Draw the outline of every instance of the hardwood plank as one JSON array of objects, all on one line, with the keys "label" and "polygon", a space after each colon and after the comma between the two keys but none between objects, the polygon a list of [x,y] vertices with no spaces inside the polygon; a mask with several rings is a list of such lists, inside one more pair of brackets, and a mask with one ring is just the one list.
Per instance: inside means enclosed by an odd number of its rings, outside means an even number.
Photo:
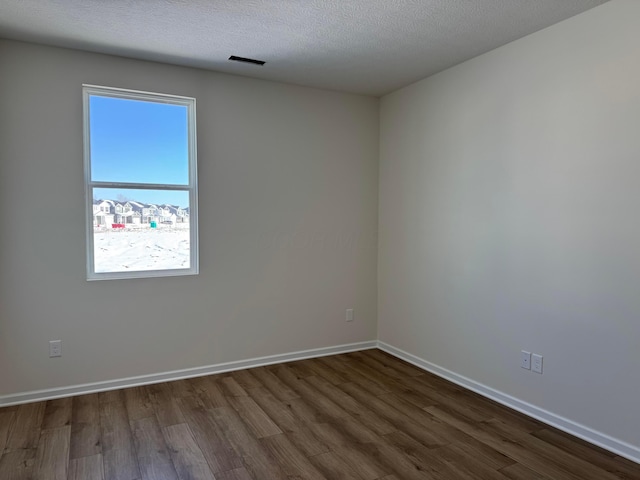
[{"label": "hardwood plank", "polygon": [[[352,359],[348,364],[349,369],[353,371],[353,379],[366,379],[369,383],[374,385],[376,389],[383,391],[380,393],[392,393],[393,379],[386,376],[365,364],[363,364]],[[353,383],[357,383],[350,378],[349,380]],[[373,389],[371,392],[374,393]]]},{"label": "hardwood plank", "polygon": [[155,412],[150,398],[148,392],[147,388],[141,386],[139,387],[134,387],[123,390],[125,404],[129,420],[132,421],[153,416]]},{"label": "hardwood plank", "polygon": [[323,413],[313,406],[306,402],[306,400],[302,398],[295,398],[284,402],[288,409],[307,425],[315,423],[327,423],[333,421],[332,417]]},{"label": "hardwood plank", "polygon": [[138,458],[145,458],[148,462],[165,463],[171,463],[167,446],[156,418],[153,416],[135,420],[130,420],[131,432],[136,452]]},{"label": "hardwood plank", "polygon": [[[376,395],[382,399],[385,395],[393,396],[422,409],[429,406],[435,406],[439,404],[439,400],[436,400],[427,395],[423,392],[420,392],[410,388],[396,384],[390,384],[389,392],[382,395]],[[357,382],[352,382],[359,385],[361,384]],[[368,390],[365,385],[365,390]]]},{"label": "hardwood plank", "polygon": [[67,480],[71,426],[66,426],[44,430],[40,436],[39,443],[36,452],[36,459],[34,465],[34,480]]},{"label": "hardwood plank", "polygon": [[338,385],[344,383],[348,381],[347,377],[342,375],[339,371],[329,367],[324,363],[321,362],[317,359],[309,359],[303,361],[306,366],[316,375],[322,378],[328,382],[333,385]]},{"label": "hardwood plank", "polygon": [[308,377],[316,375],[316,374],[309,366],[307,360],[300,360],[296,361],[289,362],[285,365],[300,379],[305,379]]},{"label": "hardwood plank", "polygon": [[440,459],[445,461],[450,469],[452,478],[467,478],[470,480],[478,479],[489,480],[504,480],[504,476],[496,469],[487,465],[483,462],[478,461],[476,458],[469,456],[463,451],[452,444],[439,448],[435,451]]},{"label": "hardwood plank", "polygon": [[285,366],[276,369],[274,372],[282,381],[295,391],[303,398],[305,402],[315,407],[318,411],[332,419],[336,420],[348,416],[347,412],[320,392],[319,392],[303,379],[298,378],[289,367]]},{"label": "hardwood plank", "polygon": [[164,427],[162,431],[170,452],[171,456],[176,469],[179,480],[216,480],[210,469],[201,451],[191,433],[187,424],[178,424]]},{"label": "hardwood plank", "polygon": [[407,435],[401,432],[395,432],[385,436],[386,443],[377,446],[376,451],[376,456],[382,460],[395,473],[401,478],[415,480],[425,479],[440,480],[445,480],[448,469],[445,463],[440,460],[434,452]]},{"label": "hardwood plank", "polygon": [[264,387],[247,390],[249,394],[262,409],[286,435],[290,441],[303,451],[306,456],[312,456],[327,452],[329,448],[315,437],[309,429],[294,413],[290,403],[283,402],[279,400]]},{"label": "hardwood plank", "polygon": [[73,397],[72,406],[72,415],[70,449],[70,458],[73,459],[96,455],[102,453],[100,422],[99,403],[99,398],[98,394],[91,394]]},{"label": "hardwood plank", "polygon": [[104,404],[114,402],[122,402],[123,396],[123,389],[112,390],[98,393],[99,403]]},{"label": "hardwood plank", "polygon": [[[455,397],[457,390],[449,391],[440,384],[434,385],[430,384],[430,377],[425,376],[419,377],[405,378],[401,376],[395,378],[385,377],[384,373],[379,372],[366,365],[358,365],[357,370],[371,377],[376,376],[388,386],[391,393],[421,408],[429,406],[440,406],[448,408],[454,408],[459,413],[465,414],[470,421],[481,421],[493,417],[484,413],[477,412],[465,402],[460,405],[457,405]],[[464,398],[458,398],[459,402],[463,402]]]},{"label": "hardwood plank", "polygon": [[464,433],[454,428],[433,416],[421,408],[419,408],[413,403],[405,399],[404,396],[397,394],[386,394],[378,397],[377,398],[388,404],[391,407],[423,426],[431,433],[441,438],[445,438],[452,442],[455,441],[466,442],[473,439]]},{"label": "hardwood plank", "polygon": [[276,425],[251,397],[230,397],[229,401],[231,405],[238,413],[247,426],[251,429],[254,435],[258,438],[281,434],[282,430]]},{"label": "hardwood plank", "polygon": [[260,440],[261,444],[267,449],[279,464],[285,474],[290,478],[296,478],[312,480],[325,480],[325,478],[320,472],[296,446],[290,442],[286,435],[282,434],[265,437]]},{"label": "hardwood plank", "polygon": [[310,461],[322,474],[327,480],[363,480],[356,470],[346,463],[344,461],[340,456],[333,452],[328,452],[326,453],[310,457]]},{"label": "hardwood plank", "polygon": [[233,377],[229,376],[221,377],[220,383],[219,383],[226,397],[243,396],[247,396],[247,393]]},{"label": "hardwood plank", "polygon": [[637,468],[640,464],[632,461],[623,457],[616,455],[615,454],[614,460],[615,458],[615,461],[620,463],[630,468],[634,468],[634,475],[640,473],[637,469]]},{"label": "hardwood plank", "polygon": [[501,420],[517,426],[528,433],[538,431],[546,426],[538,421],[501,405],[491,400],[482,397],[474,392],[467,392],[460,392],[456,394],[452,398],[454,402],[461,401],[463,397],[465,403],[472,403],[477,412],[482,412],[487,417]]},{"label": "hardwood plank", "polygon": [[240,468],[236,469],[223,472],[216,474],[216,480],[253,480],[248,471],[244,468]]},{"label": "hardwood plank", "polygon": [[516,463],[516,464],[506,467],[500,470],[500,473],[505,477],[512,480],[553,480],[553,477],[544,476],[520,464]]},{"label": "hardwood plank", "polygon": [[41,429],[48,429],[66,426],[71,424],[72,406],[73,398],[71,397],[52,400],[46,402],[44,416]]},{"label": "hardwood plank", "polygon": [[170,386],[172,394],[174,398],[181,398],[187,396],[193,396],[195,393],[191,379],[182,379],[179,380],[168,382],[169,387]]},{"label": "hardwood plank", "polygon": [[14,419],[9,431],[5,447],[5,451],[36,448],[38,444],[42,422],[44,417],[45,407],[45,402],[39,402],[20,405],[16,411]]},{"label": "hardwood plank", "polygon": [[439,391],[448,396],[454,395],[461,392],[469,392],[466,389],[432,373],[424,371],[424,375],[414,377],[414,380],[418,383],[428,386]]},{"label": "hardwood plank", "polygon": [[318,432],[318,425],[330,428],[333,436],[333,445],[346,445],[349,443],[343,439],[351,439],[352,442],[364,444],[365,443],[375,443],[380,441],[380,437],[372,430],[348,414],[337,418],[333,415],[328,415],[318,409],[322,407],[322,403],[316,405],[312,405],[303,398],[287,400],[286,405],[290,410],[312,433],[317,439],[322,440],[321,436]]},{"label": "hardwood plank", "polygon": [[4,408],[0,410],[0,456],[1,456],[5,448],[7,442],[10,429],[15,419],[16,414],[15,410],[11,410]]},{"label": "hardwood plank", "polygon": [[140,476],[139,468],[125,406],[121,395],[119,401],[114,396],[109,396],[110,402],[100,402],[99,408],[100,412],[101,439],[105,478],[107,480],[138,480]]},{"label": "hardwood plank", "polygon": [[0,458],[0,479],[5,480],[21,480],[32,479],[33,467],[35,462],[36,450],[34,447],[29,449],[18,449],[5,452]]},{"label": "hardwood plank", "polygon": [[68,480],[104,480],[103,460],[101,454],[94,455],[70,460],[69,469]]},{"label": "hardwood plank", "polygon": [[317,376],[311,376],[306,379],[307,382],[338,405],[356,419],[379,435],[384,435],[396,431],[396,427],[384,419],[342,390],[338,388],[325,379]]},{"label": "hardwood plank", "polygon": [[415,377],[412,379],[399,378],[393,381],[393,389],[394,393],[401,391],[411,390],[428,399],[431,405],[437,405],[442,408],[453,410],[459,415],[464,415],[469,422],[476,422],[488,420],[494,417],[493,413],[482,410],[475,404],[466,397],[457,395],[460,392],[446,392],[441,385],[432,385],[426,382],[423,377]]},{"label": "hardwood plank", "polygon": [[480,478],[490,480],[500,478],[495,469],[484,464],[469,456],[464,452],[455,448],[451,444],[435,449],[430,449],[421,444],[414,439],[402,432],[396,432],[385,437],[390,443],[402,451],[420,466],[422,470],[437,478],[447,479],[451,478],[470,479]]},{"label": "hardwood plank", "polygon": [[210,411],[214,418],[216,423],[232,446],[241,456],[245,467],[252,477],[259,479],[266,478],[275,480],[280,479],[286,479],[286,476],[270,454],[264,448],[251,434],[238,415],[231,407],[221,407]]},{"label": "hardwood plank", "polygon": [[628,461],[622,462],[612,453],[588,444],[581,440],[571,436],[563,432],[550,428],[544,428],[531,434],[540,440],[563,450],[573,456],[584,459],[604,470],[626,480],[640,480],[640,472],[636,464],[632,464]]},{"label": "hardwood plank", "polygon": [[129,450],[123,449],[110,449],[104,451],[102,455],[105,480],[140,480],[141,477],[135,453]]},{"label": "hardwood plank", "polygon": [[251,369],[253,376],[258,379],[261,384],[266,388],[277,398],[282,401],[284,401],[295,398],[299,398],[299,395],[285,384],[272,372],[264,367]]},{"label": "hardwood plank", "polygon": [[323,357],[316,360],[320,363],[337,372],[342,376],[349,381],[357,384],[362,387],[373,395],[376,396],[391,392],[391,390],[383,384],[375,382],[357,372],[345,361],[338,360],[337,358],[332,356],[333,357]]},{"label": "hardwood plank", "polygon": [[325,414],[321,412],[314,406],[307,403],[305,399],[301,398],[289,400],[286,404],[294,415],[303,422],[308,429],[312,432],[313,436],[322,441],[330,447],[322,438],[322,433],[318,431],[318,425],[331,429],[330,432],[334,431],[332,439],[335,445],[349,444],[342,439],[350,439],[354,442],[363,444],[366,443],[375,443],[380,441],[380,437],[370,429],[359,422],[349,415],[344,416],[337,419]]},{"label": "hardwood plank", "polygon": [[457,417],[440,409],[440,407],[430,407],[426,410],[434,415],[468,434],[477,440],[506,455],[525,466],[538,473],[540,473],[556,480],[580,480],[580,477],[576,476],[557,465],[542,458],[537,455],[518,443],[493,432],[489,432],[483,429],[477,424],[469,423],[462,417]]},{"label": "hardwood plank", "polygon": [[425,375],[425,371],[404,361],[390,355],[378,349],[370,349],[368,350],[364,350],[360,352],[364,357],[373,359],[383,366],[391,368],[399,372],[408,377],[416,377]]},{"label": "hardwood plank", "polygon": [[541,460],[551,462],[567,472],[584,480],[617,480],[614,475],[598,467],[593,464],[569,454],[563,450],[558,448],[527,433],[509,424],[496,419],[494,419],[482,424],[482,428],[488,431],[496,433],[502,437],[517,442],[529,451],[537,454]]},{"label": "hardwood plank", "polygon": [[216,408],[230,406],[223,390],[220,386],[219,381],[220,379],[215,376],[205,376],[192,379],[192,382],[196,398],[207,408]]},{"label": "hardwood plank", "polygon": [[178,477],[173,462],[168,464],[154,463],[144,463],[141,459],[139,467],[141,474],[141,478],[144,480],[176,480]]},{"label": "hardwood plank", "polygon": [[467,402],[463,402],[459,399],[449,399],[445,402],[440,402],[436,405],[443,410],[452,413],[470,423],[476,423],[488,421],[493,419],[493,415],[486,413],[480,413],[478,408],[475,406],[469,406]]},{"label": "hardwood plank", "polygon": [[253,388],[257,388],[262,386],[261,382],[252,374],[253,370],[242,370],[234,371],[230,373],[231,377],[245,390]]},{"label": "hardwood plank", "polygon": [[425,399],[420,400],[428,405],[445,404],[450,403],[450,396],[460,391],[460,388],[452,384],[427,373],[423,376],[413,377],[409,378],[399,374],[389,374],[388,371],[377,369],[367,364],[353,359],[350,363],[351,368],[359,374],[387,388],[387,393],[417,393]]},{"label": "hardwood plank", "polygon": [[397,430],[403,431],[424,445],[430,448],[436,448],[451,443],[451,439],[426,429],[411,418],[387,403],[377,398],[370,395],[363,389],[357,385],[352,383],[346,383],[338,387],[348,393],[370,409],[396,427]]},{"label": "hardwood plank", "polygon": [[356,443],[353,438],[346,434],[341,429],[341,423],[331,424],[316,424],[310,425],[311,429],[318,438],[330,447],[331,451],[335,452],[343,461],[347,464],[364,480],[373,480],[392,472],[385,468],[378,460],[375,456],[368,455],[364,449],[362,444]]},{"label": "hardwood plank", "polygon": [[381,436],[376,433],[365,424],[352,417],[346,417],[337,422],[331,422],[330,424],[343,435],[358,444],[372,444],[383,443],[384,441]]},{"label": "hardwood plank", "polygon": [[[364,352],[354,352],[349,354],[350,358],[356,360],[363,365],[365,365],[379,373],[393,379],[405,379],[408,377],[404,373],[389,366],[368,355]],[[424,375],[423,371],[420,375]]]},{"label": "hardwood plank", "polygon": [[459,441],[441,448],[446,448],[451,450],[461,457],[473,458],[474,463],[480,463],[494,470],[498,470],[516,463],[513,459],[476,440],[472,437],[468,437],[463,441]]},{"label": "hardwood plank", "polygon": [[124,449],[132,449],[133,445],[130,427],[125,406],[122,402],[108,402],[100,405],[100,417],[101,433],[103,450]]},{"label": "hardwood plank", "polygon": [[353,375],[351,370],[350,370],[346,361],[342,360],[337,356],[327,356],[314,359],[316,362],[326,366],[330,370],[335,372],[339,375],[344,375],[348,377]]},{"label": "hardwood plank", "polygon": [[217,476],[221,472],[239,468],[243,466],[242,460],[239,455],[233,448],[230,443],[224,436],[222,432],[215,422],[213,416],[205,409],[200,401],[196,398],[188,398],[180,399],[179,404],[196,442],[200,448],[212,472]]},{"label": "hardwood plank", "polygon": [[142,480],[177,480],[177,474],[168,451],[168,448],[155,416],[152,416],[130,421],[134,443]]},{"label": "hardwood plank", "polygon": [[147,391],[160,426],[162,427],[177,424],[185,423],[185,420],[179,407],[177,402],[177,398],[173,397],[172,389],[168,383],[160,383],[147,386]]}]

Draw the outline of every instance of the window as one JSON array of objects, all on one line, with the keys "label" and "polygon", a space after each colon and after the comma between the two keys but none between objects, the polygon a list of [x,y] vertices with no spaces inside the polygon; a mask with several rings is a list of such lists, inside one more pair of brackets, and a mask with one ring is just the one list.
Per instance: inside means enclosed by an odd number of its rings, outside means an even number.
[{"label": "window", "polygon": [[[198,273],[197,194],[195,100],[191,98],[88,85],[83,85],[84,126],[84,155],[87,222],[87,279],[92,280],[121,278],[187,275]],[[154,211],[156,205],[182,209],[185,213],[180,222],[160,222]]]}]

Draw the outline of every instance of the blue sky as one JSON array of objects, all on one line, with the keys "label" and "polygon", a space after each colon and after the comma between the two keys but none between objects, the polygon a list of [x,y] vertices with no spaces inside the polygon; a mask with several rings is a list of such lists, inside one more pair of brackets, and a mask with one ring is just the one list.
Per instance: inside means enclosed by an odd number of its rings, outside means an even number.
[{"label": "blue sky", "polygon": [[[93,94],[90,98],[90,123],[91,175],[93,181],[106,181],[188,185],[188,112],[186,106],[98,96]],[[188,194],[184,192],[176,192],[153,190],[121,190],[94,188],[94,197],[116,199],[120,196],[146,203],[167,203],[188,206]]]}]

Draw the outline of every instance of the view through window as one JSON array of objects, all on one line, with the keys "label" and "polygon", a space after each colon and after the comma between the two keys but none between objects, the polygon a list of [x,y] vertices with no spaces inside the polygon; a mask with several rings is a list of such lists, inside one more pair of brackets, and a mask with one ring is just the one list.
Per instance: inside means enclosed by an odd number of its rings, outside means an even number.
[{"label": "view through window", "polygon": [[87,271],[88,279],[96,279],[195,274],[198,269],[196,164],[195,151],[195,99],[191,98],[84,85],[85,174],[87,198]]}]

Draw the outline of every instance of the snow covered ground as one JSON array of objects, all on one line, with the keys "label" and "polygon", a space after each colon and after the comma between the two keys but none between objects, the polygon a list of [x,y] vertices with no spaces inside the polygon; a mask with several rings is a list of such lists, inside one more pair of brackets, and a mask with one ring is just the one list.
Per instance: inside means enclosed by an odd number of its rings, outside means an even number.
[{"label": "snow covered ground", "polygon": [[179,224],[175,226],[159,225],[155,230],[146,225],[141,225],[118,229],[110,229],[94,231],[94,263],[96,272],[117,272],[174,269],[189,268],[190,260],[190,241],[188,224]]}]

